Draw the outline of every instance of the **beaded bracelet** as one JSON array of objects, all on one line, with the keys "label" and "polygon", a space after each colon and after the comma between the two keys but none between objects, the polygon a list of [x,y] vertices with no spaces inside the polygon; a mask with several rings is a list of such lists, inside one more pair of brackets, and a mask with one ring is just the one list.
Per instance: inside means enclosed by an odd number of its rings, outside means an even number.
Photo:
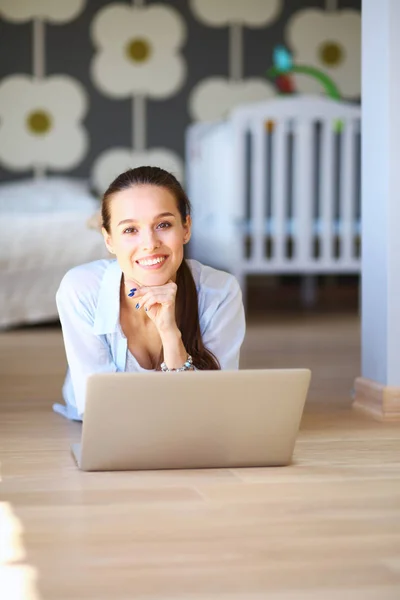
[{"label": "beaded bracelet", "polygon": [[166,372],[180,372],[192,369],[193,365],[193,361],[191,356],[188,353],[187,359],[183,366],[179,368],[175,369],[169,369],[164,361],[161,365],[161,371]]}]

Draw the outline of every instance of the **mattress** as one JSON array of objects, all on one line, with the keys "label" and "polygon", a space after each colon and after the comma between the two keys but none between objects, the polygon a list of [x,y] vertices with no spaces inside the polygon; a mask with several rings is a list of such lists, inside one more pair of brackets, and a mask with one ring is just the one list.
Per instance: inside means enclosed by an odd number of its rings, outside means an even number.
[{"label": "mattress", "polygon": [[[62,278],[70,268],[83,263],[102,258],[110,258],[100,232],[88,227],[87,222],[98,208],[98,202],[80,185],[72,185],[71,182],[50,181],[48,186],[25,185],[25,194],[21,184],[1,186],[0,193],[0,328],[18,325],[56,320],[58,318],[55,300],[55,295]],[[17,194],[14,190],[19,187]]]},{"label": "mattress", "polygon": [[0,274],[32,270],[43,270],[64,265],[75,265],[108,255],[104,243],[102,235],[99,231],[88,228],[87,221],[93,213],[95,206],[83,207],[77,212],[66,212],[50,213],[5,215],[0,213]]}]

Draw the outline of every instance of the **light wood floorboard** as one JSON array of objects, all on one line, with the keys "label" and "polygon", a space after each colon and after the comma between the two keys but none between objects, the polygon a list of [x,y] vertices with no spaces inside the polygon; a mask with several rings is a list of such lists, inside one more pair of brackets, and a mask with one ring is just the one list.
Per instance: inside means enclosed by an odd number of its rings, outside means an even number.
[{"label": "light wood floorboard", "polygon": [[250,321],[242,355],[242,367],[311,367],[314,376],[291,467],[282,468],[113,473],[81,473],[75,468],[68,446],[79,439],[80,427],[51,412],[51,404],[59,398],[66,363],[58,327],[32,328],[0,333],[0,598],[6,600],[264,600],[400,600],[400,425],[378,423],[350,409],[353,379],[359,375],[359,320],[354,316],[336,316],[300,316],[272,321]]}]

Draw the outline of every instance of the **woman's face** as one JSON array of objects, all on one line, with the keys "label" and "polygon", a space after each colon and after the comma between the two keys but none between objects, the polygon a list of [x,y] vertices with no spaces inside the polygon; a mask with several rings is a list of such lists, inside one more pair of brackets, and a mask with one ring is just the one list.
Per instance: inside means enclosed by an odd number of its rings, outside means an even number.
[{"label": "woman's face", "polygon": [[113,195],[110,201],[110,208],[111,218],[109,235],[103,228],[103,233],[106,245],[109,251],[115,254],[126,279],[132,279],[140,285],[155,286],[164,284],[171,280],[175,281],[177,271],[183,259],[183,245],[189,241],[191,223],[189,216],[183,225],[175,197],[165,188],[152,185],[137,185]]}]

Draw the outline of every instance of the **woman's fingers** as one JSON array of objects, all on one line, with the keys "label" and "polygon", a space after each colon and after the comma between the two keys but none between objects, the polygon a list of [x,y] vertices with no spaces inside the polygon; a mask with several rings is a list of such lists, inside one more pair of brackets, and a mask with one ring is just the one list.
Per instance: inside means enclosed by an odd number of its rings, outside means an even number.
[{"label": "woman's fingers", "polygon": [[168,283],[162,286],[151,286],[153,287],[144,286],[137,288],[132,288],[128,295],[137,300],[140,298],[140,303],[143,304],[143,299],[145,296],[152,295],[155,297],[162,297],[166,295],[175,299],[176,295],[177,285],[173,283]]},{"label": "woman's fingers", "polygon": [[145,308],[149,309],[153,306],[157,304],[164,306],[173,306],[175,303],[175,296],[170,290],[164,290],[166,291],[156,293],[152,291],[150,291],[144,294],[139,298],[137,298],[137,304],[139,304],[139,308]]},{"label": "woman's fingers", "polygon": [[131,296],[137,292],[140,288],[141,287],[139,283],[131,279],[125,278],[124,279],[124,285],[126,292],[129,296]]}]

